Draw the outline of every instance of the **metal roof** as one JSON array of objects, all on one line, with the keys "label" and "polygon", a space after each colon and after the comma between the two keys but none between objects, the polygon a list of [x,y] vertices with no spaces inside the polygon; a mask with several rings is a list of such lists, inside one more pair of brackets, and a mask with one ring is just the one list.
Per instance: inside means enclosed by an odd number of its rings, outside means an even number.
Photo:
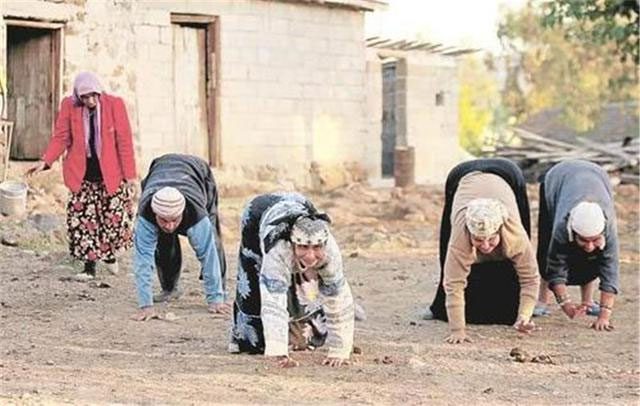
[{"label": "metal roof", "polygon": [[466,48],[460,48],[453,46],[446,46],[440,43],[433,43],[415,40],[397,40],[375,36],[366,39],[366,47],[385,50],[402,51],[421,51],[434,54],[440,54],[446,56],[459,56],[465,54],[472,53],[480,51],[480,49]]}]

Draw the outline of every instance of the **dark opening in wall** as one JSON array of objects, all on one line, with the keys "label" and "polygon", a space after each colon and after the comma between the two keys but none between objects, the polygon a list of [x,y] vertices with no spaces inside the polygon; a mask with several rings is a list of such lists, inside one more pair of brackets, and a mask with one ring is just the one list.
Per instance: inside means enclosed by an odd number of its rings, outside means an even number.
[{"label": "dark opening in wall", "polygon": [[436,92],[435,101],[436,106],[443,106],[445,102],[444,97],[444,91],[439,91],[437,94]]}]

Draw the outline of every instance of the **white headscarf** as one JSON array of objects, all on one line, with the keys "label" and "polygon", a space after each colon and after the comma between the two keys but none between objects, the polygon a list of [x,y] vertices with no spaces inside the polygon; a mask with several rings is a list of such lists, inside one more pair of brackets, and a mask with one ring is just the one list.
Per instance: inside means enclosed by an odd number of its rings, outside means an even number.
[{"label": "white headscarf", "polygon": [[569,241],[573,241],[573,231],[583,237],[593,237],[601,234],[605,230],[606,220],[603,210],[597,203],[583,201],[578,204],[570,211],[569,218],[567,222],[568,234]]},{"label": "white headscarf", "polygon": [[488,237],[496,233],[502,225],[508,218],[508,213],[507,209],[503,203],[496,199],[478,198],[468,203],[465,215],[466,226],[470,233],[475,237],[484,238]]}]

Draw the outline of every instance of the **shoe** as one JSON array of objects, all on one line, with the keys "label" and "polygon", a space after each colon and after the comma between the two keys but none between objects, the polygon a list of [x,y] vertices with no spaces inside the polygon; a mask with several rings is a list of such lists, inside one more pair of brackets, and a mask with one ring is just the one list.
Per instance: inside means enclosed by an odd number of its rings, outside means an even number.
[{"label": "shoe", "polygon": [[552,313],[551,312],[546,306],[542,305],[536,305],[533,310],[532,317],[541,317],[548,316]]},{"label": "shoe", "polygon": [[103,262],[104,269],[108,272],[113,275],[117,275],[119,272],[119,265],[117,259],[115,262],[111,263]]},{"label": "shoe", "polygon": [[427,307],[425,311],[422,315],[421,318],[424,320],[434,320],[434,316],[429,307]]},{"label": "shoe", "polygon": [[157,303],[173,301],[179,299],[182,295],[183,291],[178,288],[173,289],[175,290],[169,291],[163,291],[160,293],[153,296],[153,302]]},{"label": "shoe", "polygon": [[587,306],[586,313],[587,315],[592,316],[599,316],[601,312],[601,308],[599,304],[600,303],[595,302],[589,306]]},{"label": "shoe", "polygon": [[356,303],[354,305],[354,316],[356,321],[366,321],[367,317],[364,308],[360,305]]},{"label": "shoe", "polygon": [[84,272],[81,272],[76,274],[71,278],[75,281],[80,282],[85,282],[90,281],[95,279],[95,275],[93,274],[88,273]]},{"label": "shoe", "polygon": [[240,349],[238,344],[237,343],[232,341],[233,342],[229,342],[227,349],[228,354],[229,353],[236,354],[240,353]]}]

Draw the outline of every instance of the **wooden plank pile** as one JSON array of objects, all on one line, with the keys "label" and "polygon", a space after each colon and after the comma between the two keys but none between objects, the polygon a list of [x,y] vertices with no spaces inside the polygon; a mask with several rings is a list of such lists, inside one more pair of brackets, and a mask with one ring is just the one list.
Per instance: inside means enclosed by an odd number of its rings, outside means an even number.
[{"label": "wooden plank pile", "polygon": [[[519,128],[514,128],[514,133],[511,139],[504,139],[496,141],[495,146],[484,149],[485,155],[509,158],[520,165],[528,181],[534,182],[552,166],[561,161],[572,159],[584,159],[599,164],[613,177],[617,177],[621,183],[629,183],[637,185],[640,183],[640,137],[629,137],[618,142],[599,143],[585,138],[575,137],[575,143],[571,143],[548,138],[539,135]],[[520,142],[514,142],[514,138]]]}]

